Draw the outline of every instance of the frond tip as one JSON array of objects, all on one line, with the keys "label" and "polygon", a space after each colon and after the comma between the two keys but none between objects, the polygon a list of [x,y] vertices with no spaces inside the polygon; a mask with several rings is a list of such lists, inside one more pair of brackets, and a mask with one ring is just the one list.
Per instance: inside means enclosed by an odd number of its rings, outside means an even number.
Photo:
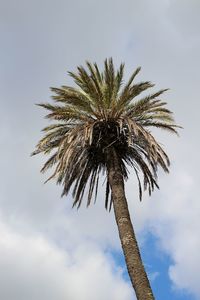
[{"label": "frond tip", "polygon": [[[168,156],[154,138],[149,129],[154,126],[176,134],[179,127],[175,123],[172,112],[166,107],[166,103],[161,98],[168,89],[163,89],[151,94],[140,97],[141,94],[155,85],[148,81],[135,83],[135,79],[141,68],[135,70],[126,84],[123,85],[124,67],[122,63],[116,71],[112,58],[104,60],[104,71],[100,70],[96,63],[85,62],[87,67],[79,66],[76,72],[68,72],[78,87],[72,87],[63,85],[59,88],[51,87],[53,103],[42,103],[38,105],[48,111],[47,118],[56,122],[42,129],[44,134],[32,155],[42,153],[51,155],[41,169],[42,173],[53,167],[54,171],[47,181],[53,178],[63,186],[62,196],[67,195],[71,188],[74,199],[73,206],[80,207],[85,191],[87,191],[87,206],[91,205],[93,194],[96,202],[99,180],[102,173],[106,174],[108,159],[107,152],[114,150],[119,160],[122,174],[124,179],[128,178],[127,166],[131,166],[135,172],[138,183],[140,200],[142,200],[142,191],[147,189],[150,195],[154,188],[158,188],[157,179],[158,166],[168,173],[170,162]],[[105,207],[110,210],[112,205],[112,193],[110,197],[110,186],[107,180],[105,196]]]}]

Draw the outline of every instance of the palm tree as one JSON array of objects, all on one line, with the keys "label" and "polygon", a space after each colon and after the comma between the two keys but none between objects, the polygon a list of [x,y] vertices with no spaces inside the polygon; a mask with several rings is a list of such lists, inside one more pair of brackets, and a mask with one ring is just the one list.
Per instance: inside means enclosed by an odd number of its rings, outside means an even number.
[{"label": "palm tree", "polygon": [[142,190],[141,175],[143,179],[144,190],[148,189],[149,195],[157,186],[157,169],[159,165],[167,173],[170,162],[168,156],[150,133],[149,128],[154,127],[165,129],[173,133],[177,133],[171,111],[165,107],[166,103],[158,98],[167,90],[164,89],[138,99],[137,98],[142,92],[154,86],[150,81],[134,83],[134,79],[141,69],[137,68],[131,76],[127,84],[123,85],[124,63],[119,68],[116,72],[111,58],[104,63],[104,71],[100,72],[96,63],[86,62],[87,68],[80,66],[77,73],[68,72],[78,87],[64,86],[60,88],[52,88],[54,104],[44,103],[39,105],[48,110],[47,118],[57,122],[44,128],[44,136],[39,142],[33,155],[40,153],[48,154],[53,152],[40,171],[44,172],[55,165],[55,170],[49,179],[56,178],[58,184],[63,184],[62,196],[67,194],[71,188],[74,200],[73,206],[80,207],[84,193],[87,187],[87,206],[89,206],[94,195],[96,201],[100,174],[105,172],[107,180],[105,196],[105,208],[110,210],[113,205],[116,221],[129,275],[138,300],[154,299],[148,278],[143,265],[130,217],[124,189],[124,182],[128,177],[128,166],[132,167],[138,181],[140,201],[142,197]]}]

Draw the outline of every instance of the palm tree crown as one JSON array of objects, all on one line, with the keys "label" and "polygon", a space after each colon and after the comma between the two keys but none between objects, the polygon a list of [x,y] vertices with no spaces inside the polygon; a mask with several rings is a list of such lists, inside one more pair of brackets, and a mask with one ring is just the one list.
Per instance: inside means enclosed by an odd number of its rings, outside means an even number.
[{"label": "palm tree crown", "polygon": [[[62,195],[66,195],[72,187],[74,201],[73,205],[80,206],[87,185],[88,187],[87,205],[89,205],[94,193],[96,198],[100,173],[106,171],[108,160],[113,158],[111,149],[114,149],[120,163],[123,178],[127,179],[128,175],[127,166],[132,166],[138,179],[140,200],[142,196],[141,175],[143,179],[144,189],[148,189],[150,195],[157,183],[157,167],[159,166],[168,173],[169,160],[168,156],[150,133],[149,128],[156,127],[176,133],[176,126],[171,111],[166,108],[166,103],[159,98],[167,89],[163,89],[142,98],[136,98],[144,91],[154,86],[150,81],[135,83],[134,79],[141,69],[137,68],[131,76],[127,84],[123,85],[124,63],[119,68],[116,72],[111,58],[104,63],[104,71],[100,72],[96,63],[87,62],[87,71],[83,66],[78,67],[78,74],[68,72],[79,88],[64,86],[60,88],[52,88],[54,104],[38,104],[49,111],[47,118],[56,121],[56,123],[44,128],[44,136],[39,142],[33,154],[53,152],[42,168],[42,172],[55,165],[55,171],[49,179],[56,178],[57,183],[64,185]],[[107,180],[105,203],[105,208],[111,208],[112,201],[109,197],[110,186]]]}]

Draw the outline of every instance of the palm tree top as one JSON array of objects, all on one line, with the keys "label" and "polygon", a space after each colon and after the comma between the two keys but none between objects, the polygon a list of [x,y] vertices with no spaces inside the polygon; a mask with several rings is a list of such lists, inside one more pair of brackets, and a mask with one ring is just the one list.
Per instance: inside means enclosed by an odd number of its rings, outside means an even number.
[{"label": "palm tree top", "polygon": [[[74,200],[73,205],[80,206],[86,187],[88,191],[87,205],[91,204],[92,194],[97,195],[100,172],[106,172],[108,160],[112,159],[112,154],[114,150],[120,162],[122,174],[124,179],[128,178],[127,164],[134,169],[138,182],[140,200],[142,196],[141,176],[143,176],[144,189],[148,189],[149,195],[157,186],[157,167],[159,166],[167,172],[170,163],[167,155],[151,134],[149,127],[155,127],[167,130],[173,133],[177,133],[175,121],[170,110],[166,108],[166,103],[159,98],[168,89],[163,89],[151,94],[138,98],[141,93],[154,86],[150,81],[135,83],[135,78],[140,71],[140,67],[135,70],[126,84],[123,84],[124,64],[115,70],[112,58],[105,60],[103,73],[100,71],[96,63],[86,62],[87,68],[79,66],[76,73],[68,72],[78,87],[64,86],[57,88],[51,88],[53,104],[47,103],[37,104],[49,111],[46,118],[57,122],[43,128],[44,136],[37,145],[33,155],[43,152],[45,154],[53,153],[44,165],[41,171],[44,172],[55,165],[55,169],[49,180],[56,177],[57,183],[64,185],[62,195],[67,195],[71,187]],[[105,208],[111,207],[112,201],[109,197],[110,186],[107,180],[105,203]]]}]

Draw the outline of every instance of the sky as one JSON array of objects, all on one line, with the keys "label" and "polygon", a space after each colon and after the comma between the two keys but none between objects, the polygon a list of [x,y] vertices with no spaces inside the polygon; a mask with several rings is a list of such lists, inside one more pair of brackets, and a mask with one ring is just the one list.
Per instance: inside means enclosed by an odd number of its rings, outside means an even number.
[{"label": "sky", "polygon": [[108,213],[104,208],[104,186],[100,188],[96,204],[87,209],[84,204],[79,210],[71,209],[72,200],[71,196],[60,198],[61,188],[53,182],[43,185],[47,177],[39,172],[45,157],[39,156],[30,158],[30,154],[41,136],[41,129],[48,123],[44,118],[45,112],[34,103],[50,101],[50,86],[58,87],[64,84],[73,84],[66,71],[75,71],[77,65],[84,64],[85,60],[96,61],[101,68],[106,57],[112,57],[117,67],[123,61],[126,66],[125,80],[137,66],[143,67],[137,81],[148,80],[156,83],[155,91],[161,88],[170,88],[163,98],[174,113],[177,123],[183,126],[179,137],[163,132],[153,132],[170,157],[171,161],[170,175],[159,171],[159,182],[160,190],[154,192],[150,198],[145,194],[143,201],[139,203],[136,179],[132,173],[126,184],[126,190],[132,221],[135,228],[144,262],[157,300],[200,300],[200,252],[200,206],[198,185],[200,181],[198,152],[200,145],[198,132],[199,124],[200,17],[200,0],[110,0],[106,1],[84,0],[34,0],[0,1],[0,33],[1,37],[0,58],[0,88],[1,92],[0,129],[1,172],[0,189],[0,298],[6,300],[80,300],[109,300],[127,300],[136,299],[126,271],[113,213]]}]

